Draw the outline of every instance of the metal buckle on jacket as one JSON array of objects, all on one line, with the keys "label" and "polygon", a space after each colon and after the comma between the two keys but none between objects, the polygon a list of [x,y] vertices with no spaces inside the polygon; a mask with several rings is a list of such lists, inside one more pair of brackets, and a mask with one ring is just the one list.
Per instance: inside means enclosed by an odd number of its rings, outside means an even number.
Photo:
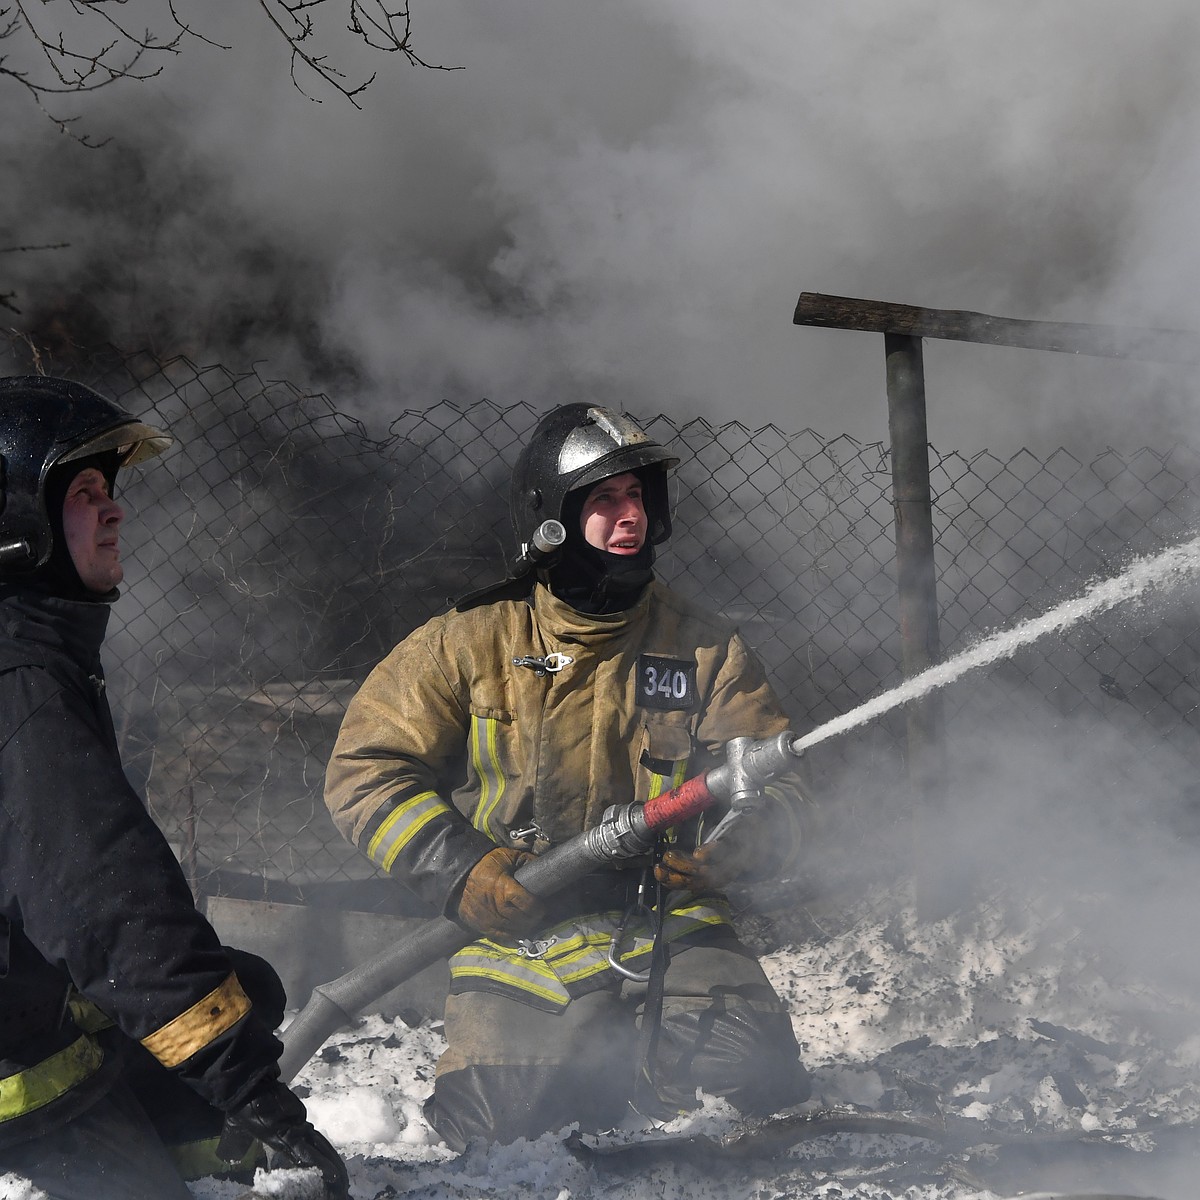
[{"label": "metal buckle on jacket", "polygon": [[541,959],[560,940],[556,934],[544,939],[517,939],[517,955],[530,959]]},{"label": "metal buckle on jacket", "polygon": [[529,825],[509,830],[509,838],[513,841],[524,841],[530,839],[541,839],[546,840],[544,832],[540,826],[535,822],[530,822]]},{"label": "metal buckle on jacket", "polygon": [[522,666],[531,669],[538,677],[559,672],[574,662],[574,657],[563,653],[555,652],[542,657],[527,655],[513,658],[511,663],[515,666]]}]

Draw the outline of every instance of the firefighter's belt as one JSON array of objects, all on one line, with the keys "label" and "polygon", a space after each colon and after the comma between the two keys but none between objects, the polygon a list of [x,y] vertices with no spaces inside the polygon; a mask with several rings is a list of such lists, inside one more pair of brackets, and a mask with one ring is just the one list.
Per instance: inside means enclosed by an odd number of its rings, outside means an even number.
[{"label": "firefighter's belt", "polygon": [[[607,959],[610,943],[624,913],[614,910],[570,919],[537,930],[537,946],[546,948],[533,957],[519,945],[510,946],[485,938],[473,943],[450,958],[452,994],[482,991],[508,996],[548,1012],[562,1011],[574,997],[613,985],[614,975]],[[663,922],[663,936],[670,942],[716,926],[731,924],[726,905],[712,899],[678,907],[668,913]],[[647,921],[641,916],[626,929],[622,942],[621,964],[641,971],[649,964],[653,938]]]},{"label": "firefighter's belt", "polygon": [[103,1051],[90,1035],[83,1034],[61,1050],[29,1068],[0,1080],[0,1123],[17,1118],[51,1103],[96,1072],[103,1061]]}]

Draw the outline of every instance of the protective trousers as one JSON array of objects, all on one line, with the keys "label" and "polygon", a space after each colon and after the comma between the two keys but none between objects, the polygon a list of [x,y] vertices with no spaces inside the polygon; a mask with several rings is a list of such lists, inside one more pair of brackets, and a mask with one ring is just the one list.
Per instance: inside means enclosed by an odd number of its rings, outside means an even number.
[{"label": "protective trousers", "polygon": [[[612,987],[576,997],[561,1012],[547,1013],[507,996],[475,991],[448,997],[444,1016],[448,1047],[438,1064],[434,1093],[426,1107],[426,1116],[451,1149],[462,1150],[472,1138],[505,1143],[578,1123],[585,1131],[611,1127],[629,1112],[633,1100],[639,1032],[647,985],[614,980]],[[696,1090],[723,1097],[747,1114],[763,1115],[806,1100],[811,1091],[787,1013],[754,956],[725,927],[708,934],[700,944],[673,947],[666,974],[661,1026],[653,1080],[662,1108],[652,1116],[670,1115],[696,1107]]]},{"label": "protective trousers", "polygon": [[[224,1124],[224,1116],[137,1044],[111,1028],[99,1036],[126,1061],[118,1082],[93,1105],[71,1121],[43,1135],[0,1150],[0,1196],[6,1172],[33,1183],[53,1200],[192,1200],[184,1179],[213,1173],[224,1166],[215,1156],[215,1144]],[[226,948],[241,985],[264,1019],[274,1028],[281,1024],[287,999],[278,975],[266,961],[247,952]]]}]

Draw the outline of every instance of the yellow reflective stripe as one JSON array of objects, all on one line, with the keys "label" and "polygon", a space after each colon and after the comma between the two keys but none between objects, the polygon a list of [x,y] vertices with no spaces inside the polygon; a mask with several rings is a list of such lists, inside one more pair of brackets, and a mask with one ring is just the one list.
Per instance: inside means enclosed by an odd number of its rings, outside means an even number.
[{"label": "yellow reflective stripe", "polygon": [[497,982],[563,1006],[569,1002],[570,996],[561,985],[551,987],[543,986],[538,979],[522,976],[512,969],[512,964],[505,964],[493,970],[482,966],[463,966],[452,968],[451,973],[453,978],[479,978]]},{"label": "yellow reflective stripe", "polygon": [[728,922],[730,918],[728,905],[697,901],[693,903],[676,907],[670,910],[663,924],[669,927],[673,921],[679,918],[686,917],[698,920],[705,924]]},{"label": "yellow reflective stripe", "polygon": [[[718,911],[697,906],[695,916],[670,915],[664,923],[664,937],[668,942],[708,926],[727,923],[728,919]],[[556,971],[565,984],[570,985],[591,977],[609,968],[607,957],[608,938],[596,947],[593,957],[576,956],[576,963],[573,969],[568,971],[560,970]],[[622,964],[645,957],[653,950],[653,939],[647,934],[636,933],[632,934],[633,947],[627,950],[623,949],[617,958]]]},{"label": "yellow reflective stripe", "polygon": [[500,765],[497,750],[497,734],[498,722],[491,718],[483,718],[473,715],[471,719],[470,743],[472,762],[481,783],[480,801],[473,822],[476,828],[491,836],[490,820],[506,789],[506,781]]},{"label": "yellow reflective stripe", "polygon": [[142,1044],[165,1066],[170,1068],[178,1065],[209,1044],[226,1031],[251,1010],[251,1002],[244,992],[235,974],[231,974],[226,980],[200,1001],[153,1033],[142,1039]]},{"label": "yellow reflective stripe", "polygon": [[[581,956],[577,959],[573,969],[561,971],[559,976],[564,984],[568,985],[576,983],[609,969],[609,964],[607,960],[607,942],[605,945],[592,947],[590,955],[585,958]],[[628,956],[620,955],[622,960]]]},{"label": "yellow reflective stripe", "polygon": [[[546,936],[561,930],[572,933],[551,947],[542,958],[534,960],[518,954],[516,950],[487,940],[474,943],[452,957],[449,965],[454,979],[480,978],[505,985],[512,989],[565,1005],[570,997],[569,987],[610,969],[607,958],[608,948],[621,915],[616,911],[586,917],[583,929],[576,920],[569,920],[546,930]],[[730,918],[723,908],[706,903],[695,903],[673,910],[664,921],[664,936],[670,941],[705,927],[728,923]],[[626,936],[633,947],[620,953],[621,962],[642,958],[652,950],[653,942],[644,920]]]},{"label": "yellow reflective stripe", "polygon": [[431,790],[417,795],[401,804],[385,819],[368,844],[366,851],[368,857],[384,870],[389,870],[399,853],[423,827],[436,817],[450,812],[450,807]]},{"label": "yellow reflective stripe", "polygon": [[31,1067],[0,1080],[0,1122],[11,1120],[47,1105],[98,1070],[103,1060],[103,1050],[85,1033],[66,1047]]},{"label": "yellow reflective stripe", "polygon": [[506,984],[562,1005],[568,1003],[569,997],[553,970],[540,960],[530,960],[504,948],[475,943],[454,955],[450,961],[451,978],[481,978]]},{"label": "yellow reflective stripe", "polygon": [[[649,797],[654,798],[680,786],[687,778],[686,773],[689,759],[677,760],[668,785],[667,776],[657,773],[651,774]],[[661,832],[661,836],[667,841],[672,843],[678,840],[678,832],[675,826],[671,826]],[[702,814],[701,819],[701,828],[704,819]]]},{"label": "yellow reflective stripe", "polygon": [[72,1020],[79,1029],[86,1033],[94,1033],[113,1026],[113,1021],[95,1005],[79,994],[74,994],[67,1003]]},{"label": "yellow reflective stripe", "polygon": [[457,979],[491,979],[493,983],[501,983],[557,1004],[567,1004],[571,998],[565,988],[552,974],[549,978],[523,972],[512,962],[503,962],[493,967],[464,962],[450,968],[451,977]]}]

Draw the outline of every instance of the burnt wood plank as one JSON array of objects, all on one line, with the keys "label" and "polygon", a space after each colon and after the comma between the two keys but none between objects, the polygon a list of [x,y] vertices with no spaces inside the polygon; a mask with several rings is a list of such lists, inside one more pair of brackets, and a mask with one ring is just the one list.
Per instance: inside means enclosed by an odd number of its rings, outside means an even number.
[{"label": "burnt wood plank", "polygon": [[1200,334],[1179,330],[1161,330],[1006,318],[964,310],[936,309],[804,291],[798,299],[793,324],[1035,349],[1064,353],[1178,363],[1200,363]]}]

